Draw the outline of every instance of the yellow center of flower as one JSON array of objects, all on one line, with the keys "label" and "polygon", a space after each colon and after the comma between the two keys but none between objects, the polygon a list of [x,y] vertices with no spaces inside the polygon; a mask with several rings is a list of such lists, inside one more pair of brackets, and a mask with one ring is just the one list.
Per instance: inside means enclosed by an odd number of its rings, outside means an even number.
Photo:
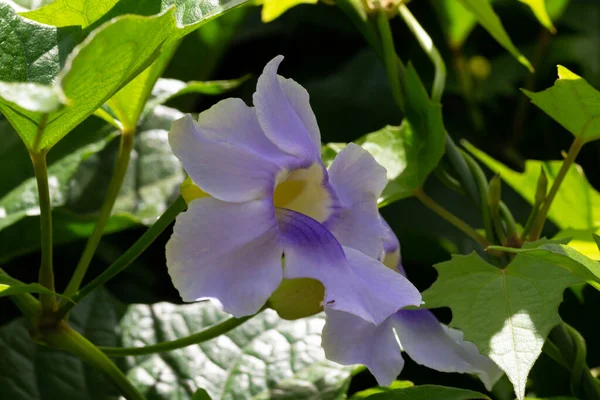
[{"label": "yellow center of flower", "polygon": [[320,222],[327,220],[331,213],[330,207],[332,202],[329,191],[322,184],[323,178],[323,170],[320,165],[315,164],[308,168],[291,171],[282,171],[278,176],[273,198],[275,207],[283,208],[298,212],[314,219]]}]

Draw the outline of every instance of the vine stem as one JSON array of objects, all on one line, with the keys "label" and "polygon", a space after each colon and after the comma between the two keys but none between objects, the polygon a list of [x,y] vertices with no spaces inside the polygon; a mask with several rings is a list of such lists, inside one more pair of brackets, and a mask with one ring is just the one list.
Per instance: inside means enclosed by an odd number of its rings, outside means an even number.
[{"label": "vine stem", "polygon": [[259,313],[250,316],[239,318],[230,318],[216,325],[210,327],[202,331],[183,338],[172,341],[165,342],[143,347],[122,348],[116,347],[99,347],[99,349],[107,355],[112,357],[129,356],[135,356],[159,353],[170,351],[201,343],[215,338],[228,332],[241,325]]},{"label": "vine stem", "polygon": [[[49,189],[48,171],[45,150],[39,152],[30,154],[36,178],[38,191],[40,211],[41,254],[41,262],[39,270],[39,283],[43,286],[54,292],[53,253],[53,242],[51,201]],[[54,295],[50,294],[40,294],[40,299],[43,311],[53,311],[56,305],[56,300]]]},{"label": "vine stem", "polygon": [[539,238],[552,203],[565,177],[580,151],[585,142],[579,138],[575,138],[557,175],[548,194],[545,199],[540,210],[537,214],[532,226],[529,236],[530,241],[534,241]]},{"label": "vine stem", "polygon": [[[134,137],[134,130],[129,130],[125,129],[121,135],[120,147],[118,157],[115,166],[115,170],[111,179],[106,196],[93,232],[87,242],[81,257],[76,267],[73,275],[65,290],[64,294],[67,298],[73,296],[78,290],[82,282],[100,241],[111,214],[113,207],[125,177],[129,163],[131,151],[133,147]],[[67,301],[61,299],[60,306],[67,304]]]},{"label": "vine stem", "polygon": [[399,66],[398,59],[387,14],[384,12],[380,12],[377,14],[376,21],[382,42],[383,52],[383,60],[388,77],[388,80],[391,87],[391,91],[395,101],[401,110],[405,109],[398,66]]},{"label": "vine stem", "polygon": [[431,99],[435,102],[439,103],[441,100],[445,85],[447,72],[445,64],[441,55],[430,37],[410,11],[405,3],[401,3],[398,8],[399,13],[400,15],[416,38],[422,48],[433,63],[435,72],[431,95]]},{"label": "vine stem", "polygon": [[43,331],[43,338],[52,346],[71,353],[90,365],[102,371],[117,387],[123,396],[129,400],[145,400],[144,396],[140,393],[126,377],[120,369],[112,362],[108,356],[101,351],[84,337],[64,322],[58,325]]},{"label": "vine stem", "polygon": [[185,200],[180,196],[176,201],[172,203],[159,219],[120,257],[116,261],[82,289],[72,296],[71,300],[61,304],[58,310],[54,314],[54,318],[58,320],[62,318],[79,302],[85,297],[99,287],[111,279],[126,268],[145,251],[148,247],[175,219],[177,215],[187,207]]},{"label": "vine stem", "polygon": [[481,245],[485,249],[492,244],[485,238],[474,230],[471,226],[436,202],[421,189],[419,189],[413,192],[416,197],[426,206],[431,210],[460,230]]}]

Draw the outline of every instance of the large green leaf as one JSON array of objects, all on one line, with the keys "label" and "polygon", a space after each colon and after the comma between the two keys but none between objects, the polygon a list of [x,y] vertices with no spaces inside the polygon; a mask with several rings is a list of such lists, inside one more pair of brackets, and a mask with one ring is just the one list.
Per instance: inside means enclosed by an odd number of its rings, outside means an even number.
[{"label": "large green leaf", "polygon": [[[505,269],[495,267],[483,260],[475,253],[466,256],[453,255],[451,260],[435,265],[439,275],[436,282],[422,294],[427,308],[448,307],[452,310],[453,318],[450,326],[458,328],[464,332],[465,340],[475,343],[481,352],[489,356],[507,375],[513,384],[518,398],[523,400],[527,375],[541,352],[545,340],[551,329],[562,321],[558,313],[558,307],[562,300],[562,293],[568,287],[585,281],[569,270],[561,267],[552,262],[518,254]],[[530,245],[538,246],[539,242]]]},{"label": "large green leaf", "polygon": [[[215,340],[166,353],[128,358],[127,362],[128,376],[149,399],[191,399],[194,392],[199,388],[203,388],[215,399],[331,399],[343,399],[348,386],[352,367],[344,367],[326,360],[320,345],[320,335],[324,320],[323,314],[295,321],[281,320],[273,310],[266,310],[241,326]],[[180,338],[203,329],[229,317],[207,302],[184,305],[175,305],[168,303],[132,306],[120,323],[123,346],[141,346]]]},{"label": "large green leaf", "polygon": [[66,100],[60,88],[33,83],[9,82],[0,82],[0,102],[5,102],[8,107],[21,108],[26,110],[35,112],[46,113],[57,110]]},{"label": "large green leaf", "polygon": [[600,263],[579,252],[571,246],[565,244],[551,243],[547,243],[534,247],[530,246],[520,249],[498,246],[491,246],[490,248],[523,255],[524,257],[528,257],[557,265],[570,271],[600,290]]},{"label": "large green leaf", "polygon": [[456,388],[433,385],[423,385],[400,389],[396,389],[375,394],[365,397],[369,400],[430,400],[434,399],[453,400],[489,400],[490,398],[483,394],[469,390]]},{"label": "large green leaf", "polygon": [[[31,339],[27,323],[22,317],[5,325],[0,328],[0,350],[2,357],[0,364],[0,382],[2,382],[2,398],[14,400],[45,400],[50,399],[73,400],[104,400],[118,397],[118,391],[99,373],[85,364],[79,359],[66,353],[37,344]],[[105,291],[98,291],[76,307],[70,318],[72,326],[96,344],[107,346],[116,346],[118,338],[115,329],[121,310]]]},{"label": "large green leaf", "polygon": [[463,5],[470,11],[471,11],[478,21],[494,38],[501,45],[508,51],[520,62],[529,69],[533,71],[533,68],[527,59],[515,46],[505,30],[499,18],[490,5],[490,0],[460,0]]},{"label": "large green leaf", "polygon": [[85,28],[95,22],[108,12],[119,0],[57,0],[45,6],[35,10],[21,13],[21,15],[27,18],[41,23],[59,27],[78,25]]},{"label": "large green leaf", "polygon": [[[578,230],[595,230],[600,224],[600,194],[591,185],[586,178],[580,166],[574,165],[569,170],[561,185],[561,189],[555,197],[549,211],[548,218],[562,229],[572,228]],[[499,174],[503,180],[530,203],[533,204],[536,188],[536,183],[542,167],[548,178],[548,185],[551,186],[562,165],[562,161],[541,161],[527,160],[525,164],[525,171],[521,174],[509,168],[468,143],[463,142],[466,148],[480,161],[493,171]]]},{"label": "large green leaf", "polygon": [[533,102],[537,106],[575,136],[584,142],[592,141],[600,138],[600,92],[590,85],[582,78],[559,64],[558,69],[558,78],[552,87],[540,92],[536,93],[523,89],[523,91]]}]

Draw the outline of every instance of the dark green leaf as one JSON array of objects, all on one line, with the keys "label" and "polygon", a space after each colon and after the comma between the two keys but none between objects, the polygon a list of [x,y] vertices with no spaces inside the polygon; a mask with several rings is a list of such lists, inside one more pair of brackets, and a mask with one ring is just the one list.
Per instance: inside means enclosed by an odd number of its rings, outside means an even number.
[{"label": "dark green leaf", "polygon": [[[0,366],[0,375],[2,379],[2,397],[11,400],[45,400],[50,399],[73,400],[98,400],[117,399],[118,391],[99,372],[86,365],[79,359],[64,352],[55,350],[37,344],[31,339],[26,321],[20,318],[0,327],[0,351],[2,355]],[[107,346],[116,346],[118,338],[115,329],[121,309],[105,291],[99,291],[89,297],[72,312],[70,319],[72,326],[96,344]]]},{"label": "dark green leaf", "polygon": [[552,87],[543,91],[536,93],[523,89],[523,91],[532,101],[536,105],[576,137],[585,142],[593,141],[600,138],[600,92],[590,85],[582,78],[559,64],[558,69],[558,78]]},{"label": "dark green leaf", "polygon": [[515,257],[505,269],[495,267],[480,258],[475,252],[467,256],[453,255],[451,260],[435,265],[439,275],[437,281],[422,295],[427,308],[450,307],[453,315],[451,326],[463,330],[466,340],[475,343],[483,354],[488,355],[507,375],[513,384],[518,398],[523,399],[527,377],[533,364],[540,354],[545,340],[552,328],[561,322],[557,307],[562,301],[562,293],[568,287],[585,281],[568,270],[554,263],[520,254]]},{"label": "dark green leaf", "polygon": [[477,25],[477,21],[473,14],[466,9],[459,1],[435,1],[431,3],[440,18],[442,27],[445,32],[447,41],[451,48],[457,49],[462,47],[465,41],[473,29]]},{"label": "dark green leaf", "polygon": [[212,400],[210,396],[206,390],[201,388],[200,388],[193,395],[191,400]]},{"label": "dark green leaf", "polygon": [[394,381],[389,386],[385,387],[378,386],[378,387],[368,389],[355,393],[349,400],[357,400],[367,398],[375,394],[388,392],[392,391],[396,389],[402,389],[412,387],[415,385],[409,381]]},{"label": "dark green leaf", "polygon": [[469,390],[433,385],[424,385],[407,388],[391,390],[365,397],[369,400],[431,400],[435,399],[452,400],[489,400],[490,398],[483,394]]}]

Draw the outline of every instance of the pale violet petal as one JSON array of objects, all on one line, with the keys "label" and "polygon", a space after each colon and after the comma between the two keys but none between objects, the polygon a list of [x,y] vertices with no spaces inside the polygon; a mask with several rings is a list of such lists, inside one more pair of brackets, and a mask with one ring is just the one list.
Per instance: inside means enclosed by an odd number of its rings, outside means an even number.
[{"label": "pale violet petal", "polygon": [[379,325],[375,325],[353,315],[326,307],[326,322],[322,335],[322,346],[328,359],[344,365],[361,364],[365,365],[375,377],[379,385],[384,386],[390,385],[402,371],[404,364],[399,345],[397,341],[389,319]]},{"label": "pale violet petal", "polygon": [[[234,143],[216,140],[209,134],[203,131],[202,125],[193,121],[189,114],[173,123],[169,136],[169,142],[173,152],[180,161],[192,179],[203,191],[220,200],[235,202],[247,201],[272,196],[276,178],[281,166],[274,162],[266,156],[261,156],[259,145],[251,152],[247,148]],[[229,118],[237,118],[234,114]]]},{"label": "pale violet petal", "polygon": [[502,374],[498,367],[488,358],[480,354],[475,345],[464,341],[460,332],[450,334],[448,329],[444,327],[429,310],[401,310],[392,317],[393,325],[397,332],[403,350],[417,363],[439,371],[477,374],[489,390]]},{"label": "pale violet petal", "polygon": [[283,251],[271,201],[260,200],[242,203],[228,203],[209,197],[192,200],[187,211],[177,217],[173,233],[166,247],[167,266],[174,285],[184,301],[210,299],[237,318],[256,313],[280,284],[282,277],[281,259]]},{"label": "pale violet petal", "polygon": [[347,147],[338,154],[328,170],[330,183],[338,196],[341,210],[326,225],[342,245],[356,249],[374,258],[379,258],[383,251],[383,241],[386,231],[381,221],[377,205],[377,200],[387,183],[386,170],[365,150],[351,142]]},{"label": "pale violet petal", "polygon": [[352,313],[370,322],[381,323],[391,314],[403,307],[410,305],[420,305],[421,297],[418,291],[406,278],[387,268],[380,262],[360,252],[350,248],[343,248],[325,227],[313,219],[301,214],[287,209],[276,209],[277,219],[283,242],[285,259],[284,276],[289,279],[298,278],[312,278],[321,281],[325,288],[325,303],[333,309]]},{"label": "pale violet petal", "polygon": [[293,81],[278,77],[277,72],[278,67],[284,56],[278,56],[267,64],[258,80],[257,89],[253,96],[253,102],[256,109],[256,114],[261,127],[267,137],[282,150],[308,163],[313,163],[320,159],[320,135],[313,112],[310,108],[308,94],[300,85]]}]

